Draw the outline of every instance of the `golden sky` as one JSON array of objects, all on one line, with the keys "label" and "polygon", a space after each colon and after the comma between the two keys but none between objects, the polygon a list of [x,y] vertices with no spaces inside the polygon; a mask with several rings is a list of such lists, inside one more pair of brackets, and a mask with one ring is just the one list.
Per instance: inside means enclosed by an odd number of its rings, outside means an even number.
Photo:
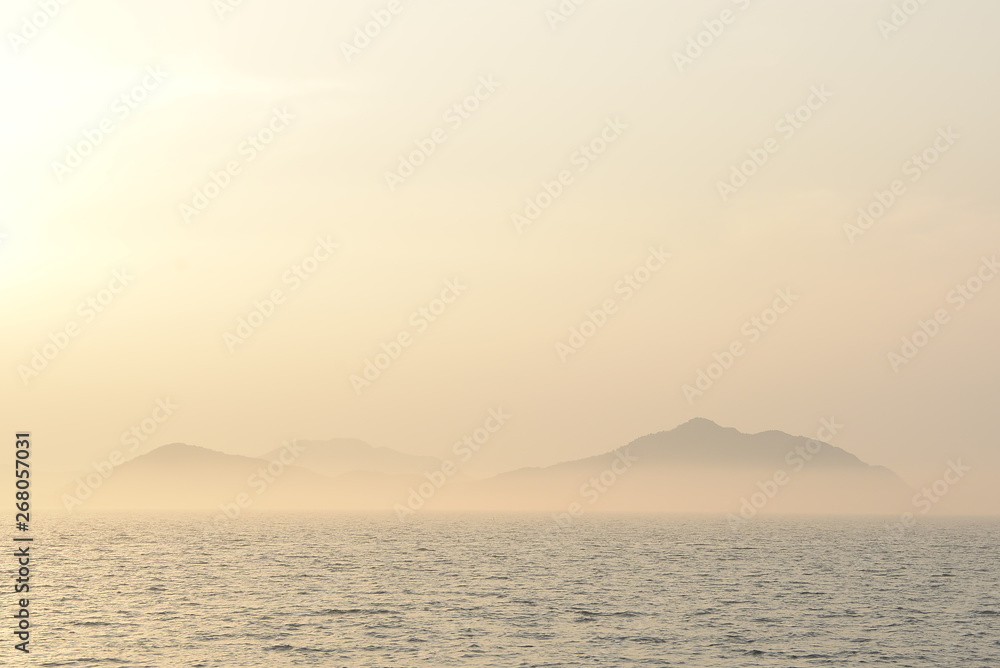
[{"label": "golden sky", "polygon": [[[915,486],[933,480],[958,456],[974,470],[948,503],[963,511],[1000,510],[996,432],[1000,281],[989,282],[1000,243],[996,178],[1000,4],[987,0],[927,3],[911,15],[889,1],[586,2],[564,17],[559,2],[440,0],[433,2],[106,2],[18,2],[3,5],[0,252],[5,368],[0,393],[8,430],[32,429],[38,463],[58,478],[124,447],[122,434],[149,418],[164,399],[178,406],[132,454],[175,440],[255,456],[290,438],[352,437],[410,452],[440,456],[499,405],[512,415],[509,425],[465,470],[475,476],[603,452],[699,415],[747,432],[776,429],[809,436],[831,415],[844,425],[833,442],[870,463],[887,465]],[[683,390],[727,362],[700,394]]]}]

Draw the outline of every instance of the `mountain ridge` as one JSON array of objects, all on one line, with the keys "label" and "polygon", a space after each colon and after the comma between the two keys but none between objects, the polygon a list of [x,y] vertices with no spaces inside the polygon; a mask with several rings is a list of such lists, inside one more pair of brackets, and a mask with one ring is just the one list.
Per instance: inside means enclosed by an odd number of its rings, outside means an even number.
[{"label": "mountain ridge", "polygon": [[[167,443],[121,465],[88,505],[96,509],[119,506],[137,509],[210,509],[239,494],[249,495],[257,509],[386,510],[392,508],[457,510],[553,510],[584,501],[603,510],[626,510],[722,512],[736,508],[761,485],[770,491],[772,478],[783,480],[781,494],[767,500],[771,512],[862,512],[867,508],[884,510],[906,496],[908,488],[889,468],[868,464],[852,453],[828,443],[775,430],[747,434],[705,418],[693,418],[669,430],[647,433],[611,451],[540,467],[522,467],[474,481],[447,460],[376,447],[358,439],[294,440],[257,458],[184,443]],[[187,495],[184,503],[172,501],[171,493],[197,482],[199,492]]]}]

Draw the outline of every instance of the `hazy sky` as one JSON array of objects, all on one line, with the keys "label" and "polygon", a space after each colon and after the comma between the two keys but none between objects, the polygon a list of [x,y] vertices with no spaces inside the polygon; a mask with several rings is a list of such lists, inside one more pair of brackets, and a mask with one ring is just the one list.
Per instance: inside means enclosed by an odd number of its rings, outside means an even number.
[{"label": "hazy sky", "polygon": [[[744,0],[695,3],[591,0],[557,22],[558,1],[284,2],[245,0],[229,12],[209,0],[68,3],[39,30],[26,26],[40,5],[18,0],[2,8],[0,163],[0,278],[4,335],[1,397],[7,431],[33,430],[37,462],[55,479],[123,448],[122,433],[152,417],[160,399],[178,406],[134,452],[177,440],[245,455],[266,452],[286,438],[358,437],[376,445],[441,456],[501,405],[512,417],[465,470],[474,476],[594,454],[700,415],[748,432],[775,429],[812,436],[831,415],[844,426],[832,442],[919,485],[933,481],[957,457],[974,470],[940,507],[1000,512],[996,422],[1000,285],[984,262],[1000,250],[996,178],[1000,5],[990,0],[931,1],[910,17],[888,1]],[[351,379],[400,335],[411,344],[359,393]],[[246,341],[231,343],[239,322],[277,289],[282,301]],[[698,397],[683,390],[734,344],[743,353]],[[580,350],[567,354],[572,331],[611,299],[612,314]],[[940,322],[910,361],[890,360],[936,311]],[[420,145],[435,148],[406,178],[386,179]],[[529,224],[515,223],[530,199],[548,205],[545,183],[558,196]],[[888,212],[853,232],[860,206],[879,211],[878,192]],[[365,45],[355,31],[380,17],[386,25]],[[746,183],[731,180],[733,169],[756,156]],[[49,343],[50,358],[37,374],[24,372]],[[972,300],[952,290],[971,279]]]}]

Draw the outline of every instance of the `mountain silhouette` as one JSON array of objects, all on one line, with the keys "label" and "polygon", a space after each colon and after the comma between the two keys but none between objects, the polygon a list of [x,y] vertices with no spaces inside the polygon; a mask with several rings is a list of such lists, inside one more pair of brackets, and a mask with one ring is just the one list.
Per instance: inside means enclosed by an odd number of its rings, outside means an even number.
[{"label": "mountain silhouette", "polygon": [[912,493],[899,477],[884,467],[871,466],[845,450],[826,443],[777,431],[748,434],[697,417],[670,430],[646,435],[607,453],[539,468],[522,468],[481,480],[472,480],[459,471],[443,474],[450,462],[432,457],[412,455],[350,439],[295,442],[256,458],[229,454],[187,444],[167,444],[118,467],[87,503],[87,509],[214,510],[244,494],[242,501],[255,510],[439,510],[584,512],[590,510],[641,512],[721,512],[749,518],[760,513],[818,513],[835,514],[899,512]]},{"label": "mountain silhouette", "polygon": [[297,509],[307,507],[314,497],[326,495],[329,479],[307,469],[282,464],[280,472],[274,462],[264,459],[228,454],[202,447],[180,443],[172,443],[157,448],[117,467],[85,503],[85,508],[92,510],[112,509],[127,510],[195,510],[214,509],[224,504],[237,502],[237,496],[244,494],[260,509]]},{"label": "mountain silhouette", "polygon": [[699,417],[668,431],[642,436],[614,452],[546,467],[514,470],[479,483],[467,502],[468,507],[482,510],[493,509],[566,508],[575,503],[604,510],[666,512],[734,512],[749,504],[748,516],[761,512],[804,513],[893,513],[910,498],[910,489],[889,469],[868,465],[849,452],[829,444],[777,431],[746,434]]}]

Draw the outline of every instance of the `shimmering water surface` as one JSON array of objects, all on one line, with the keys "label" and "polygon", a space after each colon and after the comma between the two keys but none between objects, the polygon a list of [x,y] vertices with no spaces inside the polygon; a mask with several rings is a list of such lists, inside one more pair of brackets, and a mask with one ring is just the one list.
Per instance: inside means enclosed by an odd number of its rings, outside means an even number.
[{"label": "shimmering water surface", "polygon": [[[733,528],[722,518],[585,516],[559,531],[550,516],[423,516],[401,525],[393,516],[277,516],[240,518],[208,538],[201,532],[205,518],[190,516],[108,516],[47,519],[35,539],[32,653],[24,665],[61,666],[506,666],[759,666],[950,666],[997,668],[1000,664],[1000,523],[994,521],[924,521],[907,535],[892,538],[881,519],[768,519]],[[1,653],[4,665],[13,654],[8,646]]]}]

